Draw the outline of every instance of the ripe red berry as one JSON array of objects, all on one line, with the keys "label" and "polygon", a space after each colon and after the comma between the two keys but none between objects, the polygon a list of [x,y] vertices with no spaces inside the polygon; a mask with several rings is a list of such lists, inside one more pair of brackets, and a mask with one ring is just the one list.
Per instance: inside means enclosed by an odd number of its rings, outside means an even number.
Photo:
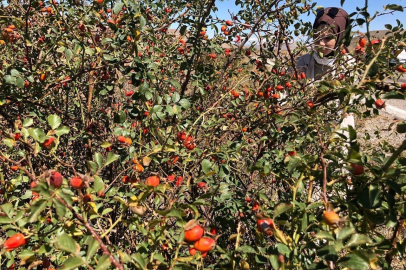
[{"label": "ripe red berry", "polygon": [[367,39],[365,38],[363,38],[359,40],[359,45],[362,49],[363,48],[365,47],[367,43]]},{"label": "ripe red berry", "polygon": [[73,177],[70,182],[71,186],[76,189],[82,189],[85,185],[84,186],[84,181],[79,177]]},{"label": "ripe red berry", "polygon": [[194,247],[197,250],[203,252],[207,252],[211,250],[215,245],[215,241],[213,239],[205,237],[201,237],[198,241],[195,242]]},{"label": "ripe red berry", "polygon": [[50,146],[55,139],[54,137],[49,137],[51,138],[46,139],[43,144],[46,148],[47,147]]},{"label": "ripe red berry", "polygon": [[145,185],[150,186],[157,187],[159,185],[160,181],[159,177],[157,176],[150,176],[150,178],[149,176],[145,182]]},{"label": "ripe red berry", "polygon": [[190,229],[185,231],[185,241],[192,242],[199,240],[202,237],[204,233],[204,231],[202,227],[198,225],[197,225]]},{"label": "ripe red berry", "polygon": [[53,187],[58,188],[62,185],[63,178],[61,174],[58,172],[52,172],[52,174],[50,178],[50,183]]},{"label": "ripe red berry", "polygon": [[365,169],[363,165],[360,165],[352,163],[349,165],[351,165],[353,174],[356,175],[360,175],[364,173]]},{"label": "ripe red berry", "polygon": [[281,91],[285,88],[284,87],[280,85],[278,85],[274,88],[276,88],[276,90]]},{"label": "ripe red berry", "polygon": [[118,136],[117,138],[119,142],[124,143],[125,143],[126,139],[124,136]]},{"label": "ripe red berry", "polygon": [[206,183],[204,182],[200,182],[199,184],[198,182],[198,186],[201,190],[202,189],[206,186]]},{"label": "ripe red berry", "polygon": [[9,238],[4,242],[4,247],[7,249],[12,249],[10,250],[17,248],[26,244],[26,241],[23,234],[19,233],[17,233],[15,234]]},{"label": "ripe red berry", "polygon": [[375,101],[375,105],[377,108],[378,109],[386,108],[385,107],[385,102],[383,100],[379,99]]}]

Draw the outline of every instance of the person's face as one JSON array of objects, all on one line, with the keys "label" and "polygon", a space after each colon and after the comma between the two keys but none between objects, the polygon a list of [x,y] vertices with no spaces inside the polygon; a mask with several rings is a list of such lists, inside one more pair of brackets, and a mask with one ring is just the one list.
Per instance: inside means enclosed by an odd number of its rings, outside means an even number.
[{"label": "person's face", "polygon": [[332,52],[334,50],[336,43],[336,36],[330,26],[326,24],[321,24],[316,30],[315,34],[314,35],[314,44],[317,51],[321,53],[325,56]]}]

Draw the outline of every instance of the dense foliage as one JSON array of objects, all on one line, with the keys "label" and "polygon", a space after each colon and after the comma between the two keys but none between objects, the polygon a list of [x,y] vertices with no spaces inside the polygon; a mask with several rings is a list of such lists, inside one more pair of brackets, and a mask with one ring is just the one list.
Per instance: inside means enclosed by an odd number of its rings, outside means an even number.
[{"label": "dense foliage", "polygon": [[[353,65],[347,65],[352,58],[337,51],[338,69],[330,70],[316,83],[295,69],[295,59],[310,50],[303,41],[293,48],[291,42],[299,37],[312,39],[312,25],[299,19],[300,15],[315,12],[316,4],[306,0],[235,0],[241,11],[226,18],[216,18],[216,1],[151,1],[47,1],[27,0],[3,2],[0,14],[2,37],[0,41],[0,182],[1,265],[15,269],[204,269],[364,269],[382,267],[388,269],[395,259],[403,256],[406,242],[398,239],[405,217],[406,158],[401,154],[406,144],[394,145],[389,141],[383,141],[371,148],[361,147],[357,132],[352,128],[340,131],[340,122],[346,113],[355,113],[361,119],[377,113],[385,105],[379,98],[404,98],[402,87],[396,82],[404,71],[403,66],[388,64],[405,47],[403,25],[386,25],[388,32],[382,40],[372,40],[368,32],[353,55]],[[368,26],[371,20],[386,13],[404,11],[399,5],[388,5],[382,14],[369,14],[365,6],[350,15],[352,25]],[[344,43],[349,44],[354,34],[349,28]],[[406,132],[404,124],[398,123],[397,132]],[[214,36],[207,36],[208,29],[214,30]]]}]

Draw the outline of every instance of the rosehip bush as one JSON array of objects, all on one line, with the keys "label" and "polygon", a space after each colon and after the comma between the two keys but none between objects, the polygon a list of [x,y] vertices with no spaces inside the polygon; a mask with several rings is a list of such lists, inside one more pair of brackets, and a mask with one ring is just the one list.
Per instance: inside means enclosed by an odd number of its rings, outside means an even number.
[{"label": "rosehip bush", "polygon": [[[405,97],[398,80],[406,69],[395,58],[405,48],[403,24],[386,25],[388,31],[381,40],[373,39],[369,32],[359,37],[349,28],[345,33],[344,44],[349,46],[351,39],[362,39],[362,46],[348,56],[345,51],[337,50],[337,66],[313,81],[295,67],[296,58],[309,51],[308,42],[299,42],[292,48],[292,40],[312,40],[313,34],[310,23],[302,21],[300,15],[316,12],[316,4],[306,0],[234,1],[241,11],[226,18],[216,18],[216,1],[123,1],[8,1],[1,4],[0,131],[0,249],[2,267],[24,269],[307,269],[387,269],[403,259],[406,244],[402,237],[405,214],[406,141],[398,145],[382,140],[372,147],[359,143],[370,136],[358,137],[355,127],[339,128],[345,114],[354,113],[360,121],[384,110],[384,99]],[[391,4],[380,14],[368,14],[367,2],[349,16],[352,27],[367,25],[379,15],[404,11],[401,6]],[[396,123],[398,133],[406,132],[405,123]]]}]

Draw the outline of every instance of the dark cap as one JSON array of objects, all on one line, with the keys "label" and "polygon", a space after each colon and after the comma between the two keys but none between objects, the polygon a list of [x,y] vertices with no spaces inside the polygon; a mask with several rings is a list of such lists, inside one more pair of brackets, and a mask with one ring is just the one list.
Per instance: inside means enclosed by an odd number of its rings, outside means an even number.
[{"label": "dark cap", "polygon": [[342,41],[342,40],[344,36],[344,32],[349,23],[349,18],[348,13],[344,10],[340,8],[333,7],[329,7],[329,8],[322,9],[317,12],[317,14],[313,27],[314,30],[318,28],[321,24],[325,24],[329,25],[334,33],[337,34],[337,44]]}]

